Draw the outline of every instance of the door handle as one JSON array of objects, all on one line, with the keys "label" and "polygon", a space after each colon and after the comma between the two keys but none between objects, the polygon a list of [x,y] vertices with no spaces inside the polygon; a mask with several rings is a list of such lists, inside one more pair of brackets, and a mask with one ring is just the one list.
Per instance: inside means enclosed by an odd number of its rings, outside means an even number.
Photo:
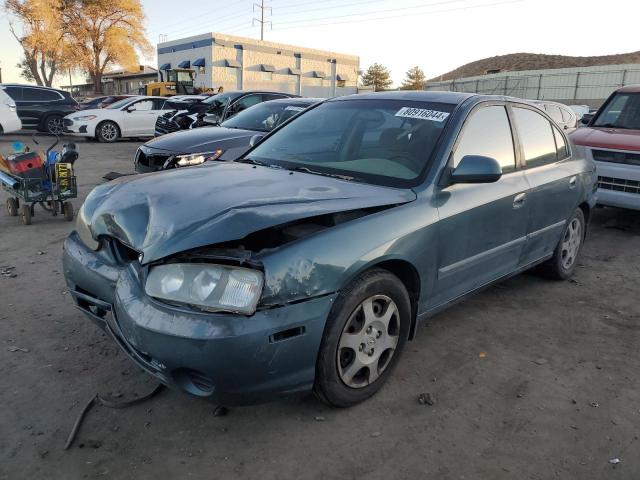
[{"label": "door handle", "polygon": [[569,187],[570,189],[574,189],[576,187],[577,183],[577,178],[578,177],[574,176],[569,180]]},{"label": "door handle", "polygon": [[526,193],[523,192],[515,196],[513,202],[513,207],[514,209],[518,209],[522,207],[525,203],[526,197]]}]

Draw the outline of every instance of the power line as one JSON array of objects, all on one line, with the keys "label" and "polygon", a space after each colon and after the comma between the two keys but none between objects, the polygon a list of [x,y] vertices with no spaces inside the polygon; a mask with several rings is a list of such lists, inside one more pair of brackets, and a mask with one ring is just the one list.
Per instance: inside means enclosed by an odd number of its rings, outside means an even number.
[{"label": "power line", "polygon": [[[304,28],[310,28],[322,26],[345,24],[361,23],[373,21],[385,20],[395,18],[401,18],[413,16],[420,16],[428,14],[435,14],[455,11],[459,11],[483,8],[501,5],[520,3],[527,0],[507,0],[504,1],[486,4],[461,7],[446,9],[424,12],[419,12],[399,15],[395,15],[380,17],[335,22],[315,23],[309,23],[301,25],[280,28],[276,28],[277,31]],[[325,20],[335,18],[340,18],[345,16],[338,16],[336,17],[326,17],[319,20]],[[291,24],[296,22],[287,22]],[[442,2],[446,4],[450,2]]]},{"label": "power line", "polygon": [[[237,2],[232,3],[234,4],[228,6],[209,10],[207,11],[201,12],[196,16],[191,17],[184,19],[165,24],[161,24],[154,27],[154,31],[161,30],[171,27],[177,24],[181,24],[201,19],[205,16],[216,14],[214,15],[218,15],[221,11],[232,9],[237,10]],[[218,21],[227,17],[235,15],[233,13],[230,15],[216,16],[215,20]]]},{"label": "power line", "polygon": [[[357,16],[378,14],[385,13],[390,13],[399,11],[412,10],[424,8],[431,8],[431,7],[445,4],[460,3],[464,3],[468,0],[446,0],[428,4],[415,5],[404,7],[381,10],[376,10],[364,13],[356,13],[340,15],[334,15],[327,17],[318,18],[314,20],[323,20],[341,18],[345,18]],[[291,21],[277,22],[280,24],[300,23],[300,19],[296,21]],[[384,18],[390,18],[389,16]]]},{"label": "power line", "polygon": [[[165,33],[174,34],[189,31],[206,26],[210,25],[214,22],[211,20],[205,20],[188,26],[180,27],[176,29],[165,30],[161,33]],[[215,21],[216,24],[221,23],[225,23],[231,20],[241,17],[250,15],[249,11],[243,12],[232,15],[221,17]]]}]

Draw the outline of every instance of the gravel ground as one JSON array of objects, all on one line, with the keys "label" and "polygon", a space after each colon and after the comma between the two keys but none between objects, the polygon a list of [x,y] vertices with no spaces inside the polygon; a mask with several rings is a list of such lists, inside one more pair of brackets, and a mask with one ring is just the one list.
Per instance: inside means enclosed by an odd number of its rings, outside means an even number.
[{"label": "gravel ground", "polygon": [[[167,390],[152,400],[124,410],[95,407],[88,416],[72,449],[63,452],[63,444],[80,409],[96,393],[113,393],[122,400],[151,391],[155,383],[129,361],[110,340],[71,305],[62,276],[61,244],[73,225],[38,209],[32,226],[23,226],[18,219],[0,215],[0,267],[12,266],[17,277],[0,277],[0,479],[150,478],[332,478],[545,479],[640,479],[640,214],[624,210],[597,209],[574,281],[553,283],[527,273],[499,284],[435,317],[421,327],[387,385],[372,400],[349,410],[332,410],[310,397],[251,407],[234,408],[225,416],[215,416],[212,404]],[[76,167],[81,193],[74,206],[110,171],[130,172],[137,142],[123,142],[110,146],[80,141],[81,157]],[[435,401],[431,406],[418,403],[420,393],[429,393]],[[0,140],[0,152],[9,152],[10,139]]]}]

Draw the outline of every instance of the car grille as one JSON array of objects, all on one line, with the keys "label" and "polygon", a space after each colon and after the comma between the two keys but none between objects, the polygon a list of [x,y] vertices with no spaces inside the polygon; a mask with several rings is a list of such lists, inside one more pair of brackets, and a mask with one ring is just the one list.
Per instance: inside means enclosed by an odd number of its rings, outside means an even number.
[{"label": "car grille", "polygon": [[610,177],[598,176],[598,188],[605,190],[611,190],[623,192],[636,194],[640,194],[640,181],[630,180],[618,178]]},{"label": "car grille", "polygon": [[159,117],[156,122],[155,128],[156,134],[166,134],[181,130],[180,126],[171,120],[173,113],[169,113]]},{"label": "car grille", "polygon": [[634,153],[618,151],[598,150],[594,149],[592,152],[593,158],[595,161],[615,163],[623,164],[634,165],[640,166],[640,153]]},{"label": "car grille", "polygon": [[168,154],[146,154],[142,149],[138,149],[136,156],[135,163],[140,165],[154,169],[162,169],[165,163],[172,155]]}]

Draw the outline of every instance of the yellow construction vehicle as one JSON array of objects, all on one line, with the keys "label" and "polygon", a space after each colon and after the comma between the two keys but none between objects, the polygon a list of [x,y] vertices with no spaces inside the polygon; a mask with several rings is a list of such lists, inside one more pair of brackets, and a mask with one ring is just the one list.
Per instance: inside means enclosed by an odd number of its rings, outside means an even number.
[{"label": "yellow construction vehicle", "polygon": [[160,81],[149,83],[140,89],[140,95],[159,96],[164,96],[168,97],[176,95],[191,95],[203,93],[202,89],[194,87],[194,70],[188,69],[173,69],[169,70],[160,70]]}]

